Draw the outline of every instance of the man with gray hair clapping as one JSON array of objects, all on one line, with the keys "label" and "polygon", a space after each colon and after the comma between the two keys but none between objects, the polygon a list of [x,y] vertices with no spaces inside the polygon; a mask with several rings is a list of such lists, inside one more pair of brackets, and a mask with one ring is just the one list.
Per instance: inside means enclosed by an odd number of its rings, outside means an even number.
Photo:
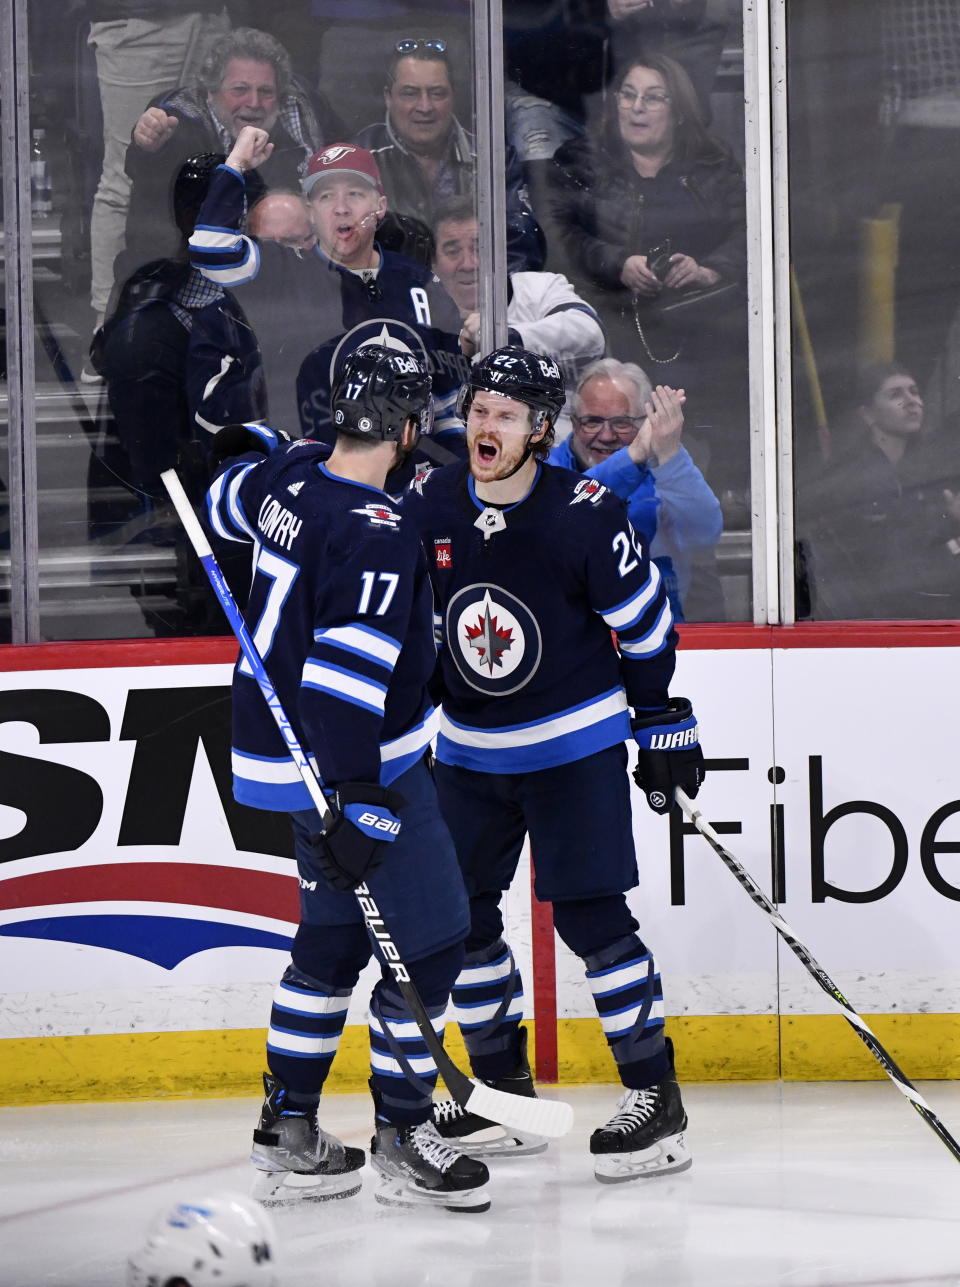
[{"label": "man with gray hair clapping", "polygon": [[687,619],[684,606],[691,585],[695,557],[713,551],[722,532],[722,516],[719,502],[681,441],[685,395],[666,386],[653,387],[645,372],[635,364],[606,357],[590,365],[581,376],[573,397],[572,434],[550,452],[550,463],[589,473],[627,501],[629,518],[635,530],[645,537],[666,585],[675,620]]}]

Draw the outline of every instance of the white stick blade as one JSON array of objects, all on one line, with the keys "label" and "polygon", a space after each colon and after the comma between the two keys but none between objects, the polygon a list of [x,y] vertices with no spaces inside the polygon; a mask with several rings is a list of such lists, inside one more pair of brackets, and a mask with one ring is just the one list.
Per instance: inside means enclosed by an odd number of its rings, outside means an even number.
[{"label": "white stick blade", "polygon": [[516,1096],[475,1082],[468,1099],[469,1111],[510,1128],[550,1138],[559,1138],[571,1130],[574,1120],[573,1108],[568,1102]]}]

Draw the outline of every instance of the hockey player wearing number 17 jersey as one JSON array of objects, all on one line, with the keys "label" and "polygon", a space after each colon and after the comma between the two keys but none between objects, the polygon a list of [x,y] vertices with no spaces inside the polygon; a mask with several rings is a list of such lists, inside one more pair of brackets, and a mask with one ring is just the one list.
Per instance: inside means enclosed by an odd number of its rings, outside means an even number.
[{"label": "hockey player wearing number 17 jersey", "polygon": [[[318,1103],[347,1015],[352,990],[373,949],[353,890],[366,883],[425,1007],[440,1032],[452,983],[461,967],[469,909],[451,838],[441,817],[426,755],[435,722],[426,687],[435,665],[432,594],[417,533],[382,489],[388,473],[413,447],[430,411],[430,379],[415,357],[367,345],[348,358],[333,397],[338,437],[332,455],[307,440],[275,446],[265,459],[247,446],[271,441],[271,432],[260,426],[233,426],[218,433],[214,450],[230,458],[210,488],[208,508],[212,529],[225,539],[253,543],[255,569],[245,618],[280,701],[328,792],[335,819],[322,835],[318,815],[246,661],[238,661],[233,680],[233,793],[242,804],[291,813],[300,885],[300,920],[288,967],[275,993],[267,1042],[266,1098],[254,1139],[255,1195],[269,1203],[345,1196],[358,1190],[363,1150],[346,1147],[317,1125]],[[479,1212],[488,1208],[486,1168],[439,1138],[430,1118],[437,1068],[380,951],[381,977],[370,996],[369,1023],[375,1130],[370,1155],[381,1201]]]},{"label": "hockey player wearing number 17 jersey", "polygon": [[[470,897],[471,923],[465,966],[452,997],[475,1075],[503,1090],[534,1094],[522,1027],[522,983],[502,930],[501,896],[511,883],[526,834],[534,854],[536,898],[553,903],[556,932],[581,961],[624,1089],[614,1117],[591,1136],[596,1177],[604,1183],[684,1169],[691,1164],[684,1138],[686,1121],[664,1025],[662,984],[653,954],[640,938],[624,893],[637,884],[625,742],[632,734],[639,743],[637,781],[654,811],[668,813],[676,785],[695,796],[703,773],[697,730],[689,701],[669,697],[676,637],[665,591],[646,546],[629,525],[624,505],[595,480],[543,463],[565,395],[559,370],[550,359],[513,347],[498,350],[476,365],[460,399],[467,426],[469,465],[451,465],[417,477],[404,502],[424,541],[442,629],[443,704],[437,748],[436,778],[442,811],[451,829]],[[532,1152],[546,1147],[544,1141],[507,1134],[491,1139],[485,1122],[448,1103],[434,1109],[439,1131],[473,1151]]]}]

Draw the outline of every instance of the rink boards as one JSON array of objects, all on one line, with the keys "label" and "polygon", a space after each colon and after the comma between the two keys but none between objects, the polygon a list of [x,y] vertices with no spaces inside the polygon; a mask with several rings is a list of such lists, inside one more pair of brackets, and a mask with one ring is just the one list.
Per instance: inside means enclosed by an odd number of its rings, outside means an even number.
[{"label": "rink boards", "polygon": [[[0,1102],[255,1092],[270,1001],[296,924],[296,880],[280,820],[238,809],[229,799],[229,644],[200,642],[0,648],[0,863]],[[912,1077],[960,1075],[960,772],[956,628],[686,628],[672,691],[693,699],[711,769],[699,798],[705,814],[853,1005],[866,1016]],[[663,974],[668,1019],[687,1079],[872,1077],[883,1073],[708,845],[677,818],[668,822],[648,812],[637,796],[634,821],[641,874],[630,902]],[[532,918],[526,868],[508,897],[509,935],[524,974],[541,1075],[571,1082],[610,1077],[612,1069],[578,961],[550,939],[542,910]],[[365,1082],[364,980],[360,980],[336,1071],[337,1085],[354,1090]]]}]

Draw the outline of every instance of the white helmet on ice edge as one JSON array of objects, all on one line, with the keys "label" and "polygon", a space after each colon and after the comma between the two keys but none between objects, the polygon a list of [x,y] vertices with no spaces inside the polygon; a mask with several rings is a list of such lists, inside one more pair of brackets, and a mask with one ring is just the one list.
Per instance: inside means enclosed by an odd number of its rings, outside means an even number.
[{"label": "white helmet on ice edge", "polygon": [[221,1192],[200,1200],[177,1202],[155,1221],[142,1248],[129,1257],[127,1269],[127,1287],[278,1287],[274,1254],[274,1235],[269,1216],[256,1201],[237,1193]]}]

